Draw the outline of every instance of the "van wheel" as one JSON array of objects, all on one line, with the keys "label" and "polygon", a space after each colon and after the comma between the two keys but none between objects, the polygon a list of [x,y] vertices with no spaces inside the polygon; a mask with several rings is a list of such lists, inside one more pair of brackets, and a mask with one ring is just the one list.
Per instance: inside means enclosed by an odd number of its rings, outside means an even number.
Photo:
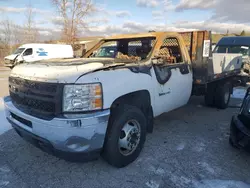
[{"label": "van wheel", "polygon": [[116,112],[111,117],[109,126],[105,141],[104,148],[102,155],[105,160],[110,164],[114,166],[119,168],[124,167],[133,162],[139,155],[143,147],[146,137],[147,122],[145,116],[139,108],[129,105],[124,105],[113,110]]},{"label": "van wheel", "polygon": [[209,83],[207,86],[207,90],[205,96],[204,95],[204,99],[206,106],[208,106],[213,107],[215,103],[214,99],[215,95],[216,87],[216,83]]},{"label": "van wheel", "polygon": [[220,109],[225,109],[227,108],[231,97],[231,93],[232,87],[230,83],[228,82],[227,82],[223,84],[223,82],[219,83],[216,89],[215,102],[216,107]]}]

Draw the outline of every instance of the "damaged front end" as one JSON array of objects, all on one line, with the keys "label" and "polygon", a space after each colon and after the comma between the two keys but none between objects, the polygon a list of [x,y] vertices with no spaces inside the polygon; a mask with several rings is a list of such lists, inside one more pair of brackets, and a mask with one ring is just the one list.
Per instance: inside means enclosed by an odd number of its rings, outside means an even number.
[{"label": "damaged front end", "polygon": [[13,68],[15,63],[14,60],[12,60],[5,58],[4,61],[4,66],[7,67]]},{"label": "damaged front end", "polygon": [[231,145],[238,148],[243,148],[249,151],[250,151],[250,89],[249,87],[247,91],[238,115],[233,116],[231,121],[230,128],[230,136],[229,140]]}]

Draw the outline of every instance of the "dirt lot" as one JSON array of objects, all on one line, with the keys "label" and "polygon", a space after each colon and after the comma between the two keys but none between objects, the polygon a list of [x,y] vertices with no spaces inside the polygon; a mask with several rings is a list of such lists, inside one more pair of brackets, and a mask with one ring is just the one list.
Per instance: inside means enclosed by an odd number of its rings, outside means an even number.
[{"label": "dirt lot", "polygon": [[10,69],[6,68],[5,68],[0,65],[0,97],[3,96],[8,95],[8,78],[7,78],[10,72]]},{"label": "dirt lot", "polygon": [[[110,166],[100,158],[99,160],[86,163],[72,163],[64,161],[49,155],[23,141],[12,129],[0,135],[0,187],[7,188],[25,187],[32,188],[42,187],[47,188],[72,188],[98,187],[141,188],[230,188],[246,188],[250,187],[250,179],[249,175],[250,167],[250,155],[246,152],[237,150],[231,147],[228,142],[229,130],[229,123],[232,115],[239,111],[235,106],[239,105],[240,100],[232,100],[231,107],[226,110],[220,110],[204,107],[202,98],[198,97],[192,97],[188,105],[184,107],[169,113],[162,115],[155,120],[154,134],[148,134],[144,149],[138,159],[130,165],[121,169],[117,169]],[[7,93],[7,79],[0,80],[1,88],[1,96]],[[0,126],[6,122],[1,120]],[[0,72],[0,79],[3,74]]]}]

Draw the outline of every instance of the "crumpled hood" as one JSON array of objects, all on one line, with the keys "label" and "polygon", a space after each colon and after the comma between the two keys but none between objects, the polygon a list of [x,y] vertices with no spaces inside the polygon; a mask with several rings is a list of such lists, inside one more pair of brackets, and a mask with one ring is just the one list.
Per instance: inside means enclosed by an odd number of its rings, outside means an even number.
[{"label": "crumpled hood", "polygon": [[85,62],[83,63],[81,59],[81,62],[78,62],[74,60],[75,61],[68,61],[68,65],[65,61],[51,64],[53,63],[25,63],[17,66],[12,69],[10,76],[19,77],[30,80],[49,82],[56,83],[73,83],[82,75],[87,73],[101,68],[105,66],[104,65],[102,61],[95,61]]},{"label": "crumpled hood", "polygon": [[15,56],[18,56],[18,54],[12,54],[11,55],[4,57],[6,58],[4,59],[13,60],[17,57]]}]

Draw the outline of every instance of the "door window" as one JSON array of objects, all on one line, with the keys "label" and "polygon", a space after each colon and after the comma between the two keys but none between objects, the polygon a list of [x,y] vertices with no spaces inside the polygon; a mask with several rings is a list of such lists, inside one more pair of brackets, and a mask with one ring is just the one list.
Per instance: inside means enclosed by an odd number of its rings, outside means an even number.
[{"label": "door window", "polygon": [[158,56],[161,58],[164,63],[171,64],[182,63],[183,61],[181,52],[178,40],[175,38],[167,38],[163,41],[163,45],[160,48]]},{"label": "door window", "polygon": [[26,56],[34,54],[33,53],[33,49],[32,48],[28,48],[28,50],[27,48],[23,54],[23,56]]},{"label": "door window", "polygon": [[183,60],[181,51],[179,43],[177,38],[171,37],[172,38],[168,38],[164,39],[163,43],[159,50],[158,54],[156,55],[158,59],[158,64],[154,65],[154,69],[156,74],[157,79],[160,84],[165,84],[170,78],[172,73],[171,70],[172,69],[180,68],[181,74],[186,74],[189,72],[188,67],[188,65],[183,63]]}]

